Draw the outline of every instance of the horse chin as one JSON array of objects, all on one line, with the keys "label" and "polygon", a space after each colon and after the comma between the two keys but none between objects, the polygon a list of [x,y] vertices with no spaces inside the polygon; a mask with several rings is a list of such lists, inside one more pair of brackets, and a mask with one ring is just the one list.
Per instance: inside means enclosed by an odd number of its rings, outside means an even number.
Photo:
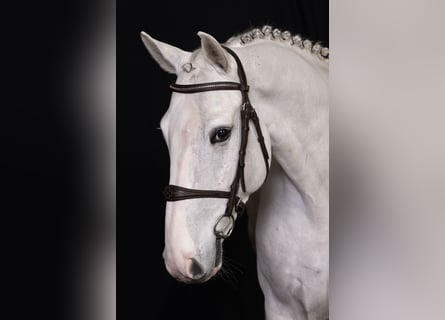
[{"label": "horse chin", "polygon": [[199,260],[209,261],[205,257],[201,256],[201,260],[199,257],[186,259],[185,262],[181,261],[169,260],[166,249],[163,253],[163,257],[165,261],[165,265],[168,272],[173,278],[180,282],[188,284],[198,284],[206,282],[216,275],[222,267],[222,243],[221,239],[217,239],[216,248],[214,252],[213,263],[211,262],[206,266],[199,262]]},{"label": "horse chin", "polygon": [[206,282],[212,278],[218,273],[221,268],[221,265],[214,267],[211,271],[205,274],[200,278],[196,279],[186,277],[176,278],[179,281],[183,282],[187,284],[201,284]]},{"label": "horse chin", "polygon": [[199,277],[190,277],[190,276],[171,268],[166,264],[166,267],[169,274],[176,280],[183,283],[188,284],[200,284],[206,282],[212,278],[218,273],[221,268],[221,263],[220,263],[216,266],[214,266],[206,272]]}]

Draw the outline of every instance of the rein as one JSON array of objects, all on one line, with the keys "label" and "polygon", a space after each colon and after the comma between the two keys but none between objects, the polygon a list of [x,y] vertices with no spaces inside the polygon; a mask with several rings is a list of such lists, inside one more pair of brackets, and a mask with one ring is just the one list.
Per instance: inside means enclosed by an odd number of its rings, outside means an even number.
[{"label": "rein", "polygon": [[249,88],[243,66],[239,58],[234,51],[224,45],[223,48],[236,60],[239,79],[240,83],[227,81],[192,84],[187,85],[174,83],[170,85],[172,91],[185,94],[189,94],[209,91],[230,90],[236,90],[241,92],[242,98],[242,103],[240,112],[241,120],[241,141],[239,151],[239,158],[236,173],[229,191],[207,190],[190,189],[175,185],[169,185],[165,187],[163,194],[167,201],[178,201],[197,198],[224,198],[228,199],[226,209],[224,214],[218,218],[214,227],[214,233],[218,239],[225,239],[229,237],[234,227],[235,219],[233,212],[235,211],[238,217],[244,212],[246,205],[237,194],[240,185],[243,192],[246,191],[244,174],[246,150],[248,141],[249,124],[251,120],[256,130],[266,168],[266,179],[269,172],[269,157],[262,133],[258,117],[255,110],[250,102],[248,94]]}]

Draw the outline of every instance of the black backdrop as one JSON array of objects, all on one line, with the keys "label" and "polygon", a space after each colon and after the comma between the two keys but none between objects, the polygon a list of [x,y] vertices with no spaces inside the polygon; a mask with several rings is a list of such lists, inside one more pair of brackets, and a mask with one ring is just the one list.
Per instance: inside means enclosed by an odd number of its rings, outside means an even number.
[{"label": "black backdrop", "polygon": [[164,243],[164,213],[165,203],[160,191],[168,182],[169,154],[158,127],[160,119],[168,106],[170,94],[168,84],[175,81],[175,77],[162,71],[145,50],[139,35],[140,31],[145,31],[155,38],[189,51],[199,47],[199,37],[195,34],[200,30],[209,33],[222,42],[231,36],[252,27],[267,24],[302,35],[312,40],[318,40],[328,46],[328,1],[277,0],[262,4],[257,1],[226,1],[221,2],[201,1],[160,1],[155,4],[151,1],[118,1],[117,6],[117,303],[118,318],[127,319],[244,319],[260,319],[264,318],[263,297],[256,278],[255,256],[248,243],[245,216],[238,222],[233,234],[225,244],[225,255],[228,261],[230,275],[218,277],[200,285],[185,285],[177,282],[168,275],[161,256]]}]

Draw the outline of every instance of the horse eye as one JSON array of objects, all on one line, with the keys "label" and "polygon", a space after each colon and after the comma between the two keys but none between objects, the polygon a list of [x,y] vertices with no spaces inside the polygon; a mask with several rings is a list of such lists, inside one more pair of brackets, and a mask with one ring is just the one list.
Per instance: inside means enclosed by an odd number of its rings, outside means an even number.
[{"label": "horse eye", "polygon": [[230,137],[231,130],[227,128],[221,128],[217,129],[211,138],[211,142],[212,144],[222,142],[226,140]]}]

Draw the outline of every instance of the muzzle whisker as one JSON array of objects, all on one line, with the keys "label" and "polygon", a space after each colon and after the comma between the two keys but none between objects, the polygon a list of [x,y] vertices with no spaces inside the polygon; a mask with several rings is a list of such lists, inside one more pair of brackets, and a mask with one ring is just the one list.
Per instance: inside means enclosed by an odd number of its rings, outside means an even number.
[{"label": "muzzle whisker", "polygon": [[237,289],[238,287],[237,285],[239,281],[236,278],[232,272],[227,268],[222,267],[221,269],[221,273],[224,274],[223,280],[230,285],[233,289]]},{"label": "muzzle whisker", "polygon": [[224,263],[241,275],[245,273],[244,272],[247,268],[245,265],[234,259],[228,257],[224,257]]}]

